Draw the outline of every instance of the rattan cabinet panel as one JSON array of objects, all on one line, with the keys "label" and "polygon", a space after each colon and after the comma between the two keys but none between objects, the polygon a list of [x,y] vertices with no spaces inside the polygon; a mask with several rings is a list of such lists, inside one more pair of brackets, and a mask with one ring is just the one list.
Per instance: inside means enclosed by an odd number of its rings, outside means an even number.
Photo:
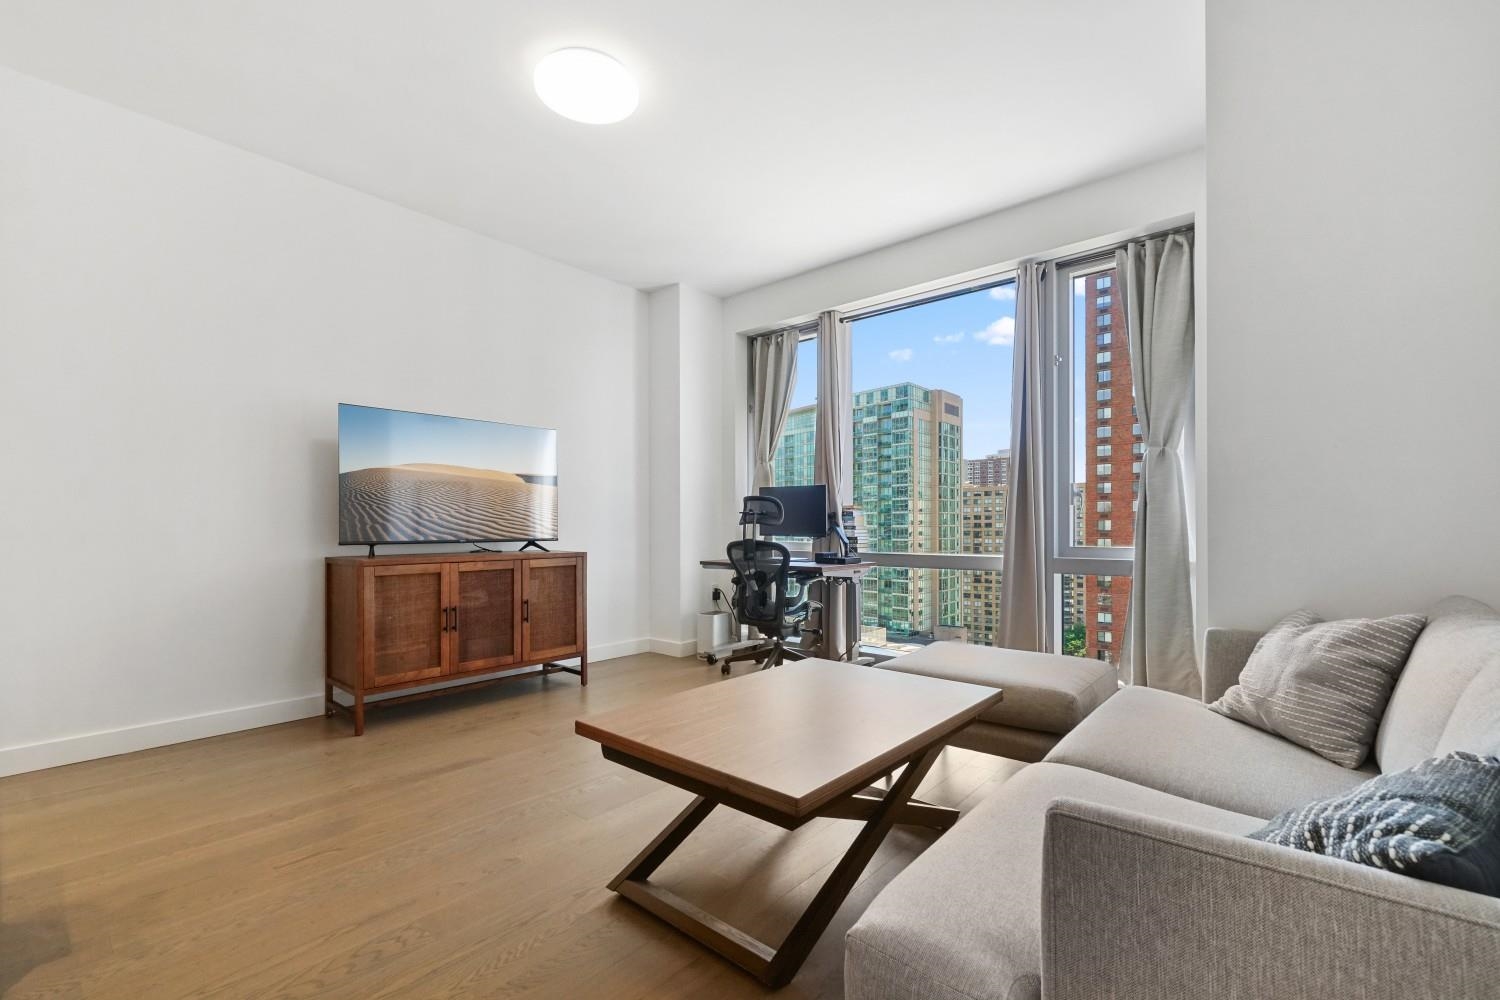
[{"label": "rattan cabinet panel", "polygon": [[[325,700],[329,714],[342,709],[354,716],[356,734],[362,733],[366,694],[383,694],[463,677],[480,684],[560,672],[574,673],[587,684],[586,554],[509,552],[365,557],[333,557],[327,560]],[[463,689],[464,685],[379,700],[381,706]],[[353,706],[335,700],[334,688],[353,695]],[[576,667],[553,662],[578,658]]]}]

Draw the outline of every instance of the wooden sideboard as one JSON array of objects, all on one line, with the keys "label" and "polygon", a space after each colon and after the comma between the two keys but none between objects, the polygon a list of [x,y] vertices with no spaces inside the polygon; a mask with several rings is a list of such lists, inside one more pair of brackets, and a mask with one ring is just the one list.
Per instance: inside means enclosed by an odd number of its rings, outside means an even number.
[{"label": "wooden sideboard", "polygon": [[[475,552],[363,557],[331,557],[326,560],[326,644],[325,713],[345,712],[352,716],[355,736],[363,733],[366,708],[408,701],[513,679],[568,672],[587,685],[586,554],[579,552]],[[472,683],[369,701],[369,696],[472,677]],[[335,700],[335,687],[353,696],[351,706]],[[578,657],[578,667],[563,666],[554,661]]]}]

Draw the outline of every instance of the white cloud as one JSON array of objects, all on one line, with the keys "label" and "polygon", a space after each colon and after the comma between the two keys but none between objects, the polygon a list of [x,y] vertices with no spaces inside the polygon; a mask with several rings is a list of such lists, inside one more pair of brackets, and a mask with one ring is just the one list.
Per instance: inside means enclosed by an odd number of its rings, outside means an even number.
[{"label": "white cloud", "polygon": [[894,361],[903,363],[911,360],[914,353],[911,348],[900,348],[889,352],[889,357]]},{"label": "white cloud", "polygon": [[1015,321],[1013,317],[1007,316],[998,319],[989,325],[985,330],[974,333],[974,338],[981,342],[998,346],[1008,346],[1013,344],[1014,336]]},{"label": "white cloud", "polygon": [[940,344],[951,344],[959,342],[963,340],[965,335],[961,331],[947,335],[937,335],[933,337],[934,342]]},{"label": "white cloud", "polygon": [[1008,283],[1002,285],[996,286],[989,289],[989,296],[993,299],[1001,301],[1014,301],[1016,294],[1015,283]]}]

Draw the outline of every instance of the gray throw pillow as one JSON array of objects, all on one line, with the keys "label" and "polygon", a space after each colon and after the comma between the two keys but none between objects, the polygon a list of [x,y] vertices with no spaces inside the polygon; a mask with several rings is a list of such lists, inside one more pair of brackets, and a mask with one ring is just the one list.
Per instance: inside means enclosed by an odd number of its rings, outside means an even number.
[{"label": "gray throw pillow", "polygon": [[1474,892],[1500,897],[1500,758],[1458,751],[1428,759],[1405,771],[1380,775],[1345,793],[1284,812],[1250,836],[1258,840],[1375,867]]},{"label": "gray throw pillow", "polygon": [[1258,641],[1236,684],[1210,707],[1215,712],[1281,736],[1347,768],[1356,768],[1366,759],[1393,687],[1426,620],[1422,615],[1400,615],[1378,619],[1351,619],[1327,622],[1308,611],[1297,611],[1283,619]]}]

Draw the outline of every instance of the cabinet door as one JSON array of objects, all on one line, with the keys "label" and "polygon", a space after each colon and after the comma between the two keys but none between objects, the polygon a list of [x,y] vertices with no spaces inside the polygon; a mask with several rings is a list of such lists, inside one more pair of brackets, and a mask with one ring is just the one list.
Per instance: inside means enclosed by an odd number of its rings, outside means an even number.
[{"label": "cabinet door", "polygon": [[584,614],[584,574],[581,560],[576,557],[526,559],[523,565],[523,657],[527,662],[582,654],[585,635]]},{"label": "cabinet door", "polygon": [[446,671],[448,660],[448,577],[442,564],[412,564],[369,567],[365,580],[366,634],[365,686],[371,688],[438,677]]},{"label": "cabinet door", "polygon": [[450,580],[456,610],[453,629],[449,632],[450,658],[453,672],[466,672],[497,668],[518,662],[521,658],[522,604],[519,562],[492,562],[455,563]]}]

